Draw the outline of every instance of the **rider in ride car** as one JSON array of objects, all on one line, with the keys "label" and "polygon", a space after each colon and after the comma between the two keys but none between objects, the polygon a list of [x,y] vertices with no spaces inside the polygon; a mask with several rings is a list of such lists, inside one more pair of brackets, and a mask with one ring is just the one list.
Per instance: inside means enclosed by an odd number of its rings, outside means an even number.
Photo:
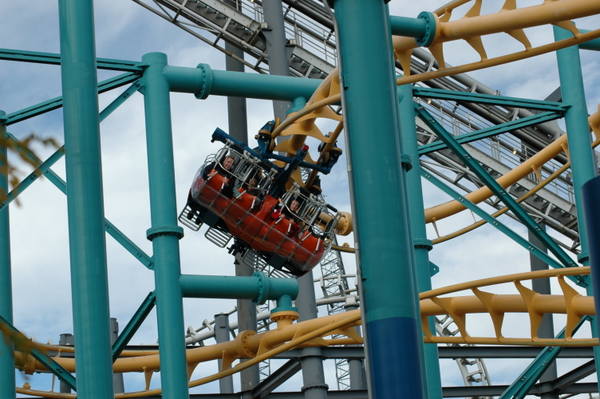
[{"label": "rider in ride car", "polygon": [[203,172],[203,178],[206,180],[210,179],[218,173],[227,179],[226,183],[221,190],[221,193],[225,196],[229,198],[233,197],[233,190],[235,182],[235,178],[232,173],[235,165],[235,161],[234,157],[230,155],[226,155],[220,163],[215,161],[208,164],[205,168]]}]

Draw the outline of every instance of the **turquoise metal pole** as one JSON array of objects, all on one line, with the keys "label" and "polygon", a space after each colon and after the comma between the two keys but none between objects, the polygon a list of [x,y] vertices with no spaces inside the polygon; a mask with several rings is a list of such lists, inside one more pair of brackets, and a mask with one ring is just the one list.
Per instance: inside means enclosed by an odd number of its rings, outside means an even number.
[{"label": "turquoise metal pole", "polygon": [[[587,264],[589,257],[589,246],[585,224],[585,219],[582,200],[582,186],[596,175],[593,151],[591,145],[592,141],[588,121],[588,117],[579,51],[577,45],[556,51],[559,72],[562,102],[569,107],[565,114],[565,119],[574,190],[578,221],[578,229],[580,237],[581,252],[578,258],[582,264]],[[564,29],[554,26],[554,32],[555,40],[562,40],[572,37],[571,33]]]},{"label": "turquoise metal pole", "polygon": [[[9,207],[0,210],[0,316],[7,320],[9,323],[13,323],[11,262],[10,249]],[[16,394],[15,391],[15,370],[12,344],[8,342],[0,337],[0,397],[5,398],[14,398]],[[0,198],[5,199],[9,189],[8,179],[8,175],[2,168],[7,165],[6,126],[5,128],[6,114],[4,111],[0,111]]]},{"label": "turquoise metal pole", "polygon": [[366,347],[370,396],[377,399],[398,398],[420,399],[424,397],[421,367],[422,360],[421,345],[422,337],[419,333],[419,317],[414,272],[414,259],[409,224],[405,174],[400,167],[399,124],[388,10],[383,0],[334,0],[339,47],[344,115],[349,153],[353,207],[360,273],[363,319],[366,332]]},{"label": "turquoise metal pole", "polygon": [[[581,251],[577,259],[583,264],[589,265],[589,247],[587,223],[585,216],[582,186],[596,176],[596,169],[591,141],[591,137],[587,117],[588,117],[579,51],[577,45],[556,51],[562,99],[563,104],[570,106],[565,115],[568,145],[576,207]],[[572,37],[571,33],[561,28],[554,26],[554,37],[556,41]],[[594,346],[594,358],[597,372],[599,389],[600,389],[600,347]],[[598,324],[595,316],[591,324],[593,338],[599,336]],[[586,288],[588,295],[593,295],[593,283]]]},{"label": "turquoise metal pole", "polygon": [[183,230],[177,224],[177,216],[170,106],[168,83],[162,72],[167,63],[167,55],[160,53],[150,53],[143,56],[143,62],[148,65],[143,77],[145,85],[144,96],[151,213],[151,227],[147,232],[148,239],[152,241],[154,256],[155,288],[159,338],[162,392],[165,399],[188,398],[187,375],[187,365],[185,359],[185,350],[182,295],[179,281],[180,268],[179,240],[183,235]]},{"label": "turquoise metal pole", "polygon": [[269,278],[264,273],[256,272],[251,276],[223,276],[201,275],[180,275],[180,281],[183,297],[211,298],[250,299],[257,303],[263,303],[267,300],[276,300],[283,296],[289,296],[295,299],[298,294],[298,283],[296,279],[290,278]]},{"label": "turquoise metal pole", "polygon": [[309,98],[320,84],[322,80],[284,76],[257,74],[229,71],[213,70],[208,64],[199,64],[196,68],[168,66],[163,71],[168,80],[172,91],[194,93],[198,98],[205,99],[209,94],[253,98],[283,100],[291,101],[298,97]]},{"label": "turquoise metal pole", "polygon": [[62,65],[61,70],[64,107],[64,129],[66,156],[67,195],[74,332],[76,339],[77,387],[78,399],[104,399],[113,398],[107,273],[99,127],[93,10],[92,0],[59,0],[59,12]]},{"label": "turquoise metal pole", "polygon": [[[419,161],[416,127],[416,118],[414,107],[412,85],[403,85],[398,88],[401,138],[401,147],[409,157],[412,167],[406,174],[407,178],[409,215],[411,229],[415,251],[415,270],[418,292],[428,291],[432,288],[431,279],[431,270],[428,253],[432,248],[432,242],[427,239],[424,216],[424,210],[421,180],[421,169]],[[438,348],[436,344],[423,344],[425,373],[423,374],[425,385],[429,399],[441,399],[442,395]],[[435,324],[432,316],[429,320],[430,331],[435,332]]]}]

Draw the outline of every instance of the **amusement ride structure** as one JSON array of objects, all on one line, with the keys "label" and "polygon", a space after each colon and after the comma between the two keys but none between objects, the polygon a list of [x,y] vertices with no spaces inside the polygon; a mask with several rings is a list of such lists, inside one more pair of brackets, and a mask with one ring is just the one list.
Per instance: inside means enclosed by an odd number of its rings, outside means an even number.
[{"label": "amusement ride structure", "polygon": [[[600,356],[595,304],[592,289],[600,262],[600,212],[593,206],[600,196],[594,147],[600,143],[600,111],[588,115],[579,55],[580,50],[600,51],[600,29],[585,31],[578,21],[600,13],[600,2],[588,0],[546,0],[523,6],[515,1],[455,0],[417,17],[391,16],[385,0],[132,0],[227,55],[227,71],[201,64],[191,67],[170,65],[164,53],[148,53],[139,60],[96,58],[92,0],[60,0],[61,54],[0,48],[1,60],[60,65],[63,96],[20,110],[0,114],[1,149],[0,276],[0,397],[91,398],[382,398],[498,397],[522,398],[529,394],[549,399],[599,391],[596,382],[580,382],[595,373]],[[10,256],[9,204],[42,175],[67,195],[74,333],[77,343],[45,344],[27,338],[13,322]],[[151,224],[145,235],[153,244],[149,255],[104,217],[98,124],[138,91],[144,96]],[[487,223],[531,253],[531,271],[432,288],[431,278],[439,269],[428,257],[435,245],[467,234]],[[176,203],[170,93],[188,93],[200,100],[213,96],[228,96],[229,130],[210,128],[221,149],[199,164],[184,205]],[[154,275],[155,287],[111,344],[105,237],[107,233]],[[561,87],[544,100],[502,96],[465,73],[522,60],[556,52]],[[10,132],[12,125],[61,107],[64,113],[64,145],[44,161]],[[205,239],[233,255],[236,276],[181,274],[179,244],[185,235]],[[236,310],[217,315],[202,327],[183,329],[183,298],[224,298],[238,300]],[[346,155],[353,212],[337,210],[320,183]],[[493,386],[484,358],[534,358],[513,383]],[[275,114],[249,141],[244,113],[246,97],[273,101]],[[153,308],[157,314],[158,346],[139,347],[128,344]],[[60,391],[15,384],[15,369],[28,373],[51,373],[61,381]],[[442,387],[439,358],[455,359],[466,386]],[[422,178],[452,198],[449,202],[424,209]],[[478,58],[453,66],[447,63],[444,49],[460,42]],[[113,383],[113,373],[144,374],[146,389],[132,391]],[[439,224],[465,210],[477,216],[473,223],[440,235]],[[587,358],[588,362],[558,377],[554,361],[559,357]],[[528,36],[529,28],[552,26],[554,39],[542,44]],[[275,390],[301,370],[304,385],[299,393]],[[323,359],[335,359],[336,390],[325,384]],[[514,313],[528,318],[529,324],[507,334],[504,320]],[[12,158],[12,153],[34,168],[30,175],[19,181]],[[99,111],[97,94],[126,87],[108,106]],[[218,360],[219,372],[195,378],[199,364]],[[356,253],[357,275],[347,273],[340,253]],[[219,380],[220,393],[190,393],[190,388]],[[65,155],[66,182],[51,169]],[[520,46],[490,47],[496,34]],[[121,73],[98,83],[97,69]],[[337,238],[353,233],[354,245],[340,245]],[[270,369],[270,359],[287,359],[277,370]],[[160,388],[151,388],[152,374],[160,372]],[[240,392],[234,392],[232,375],[240,374]],[[552,330],[554,317],[565,322],[560,332]],[[513,227],[517,222],[529,231],[526,239]],[[315,280],[324,296],[315,298]],[[318,318],[317,305],[329,313]],[[436,237],[426,237],[428,223]],[[564,131],[554,122],[564,118]]]}]

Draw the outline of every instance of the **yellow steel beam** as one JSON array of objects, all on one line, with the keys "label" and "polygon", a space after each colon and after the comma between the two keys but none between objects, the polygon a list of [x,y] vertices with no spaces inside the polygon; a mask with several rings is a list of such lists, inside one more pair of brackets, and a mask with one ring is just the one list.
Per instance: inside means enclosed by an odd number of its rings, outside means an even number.
[{"label": "yellow steel beam", "polygon": [[[567,283],[565,277],[590,274],[589,267],[575,267],[514,274],[461,283],[420,293],[424,338],[427,342],[534,345],[540,346],[557,345],[586,346],[599,344],[597,339],[572,338],[574,327],[583,316],[595,314],[593,297],[581,295]],[[234,373],[292,348],[306,346],[318,346],[360,343],[361,339],[352,328],[361,322],[359,309],[345,313],[292,324],[289,320],[280,319],[277,329],[257,335],[254,331],[244,331],[233,341],[187,350],[187,358],[190,374],[200,362],[218,359],[223,360],[223,369],[214,375],[190,381],[190,386],[200,385]],[[151,374],[160,368],[158,353],[120,358],[114,364],[114,372],[145,372],[149,386]],[[542,339],[537,336],[537,327],[543,315],[548,313],[567,314],[566,334],[564,339]],[[530,318],[530,333],[528,337],[504,337],[502,333],[502,322],[506,313],[527,313]],[[432,334],[426,322],[428,316],[449,314],[458,326],[461,335],[447,337],[437,337]],[[467,314],[489,314],[495,335],[487,337],[473,337],[468,333]],[[564,295],[544,295],[534,292],[523,285],[524,281],[538,278],[557,278]],[[43,366],[36,361],[25,352],[16,352],[16,363],[24,372],[44,371]],[[518,294],[496,294],[482,290],[487,287],[512,283]],[[73,398],[74,396],[32,390],[27,388],[19,388],[21,393],[56,398]],[[159,390],[147,390],[118,395],[117,399],[160,394]],[[70,371],[75,371],[75,359],[55,358],[57,362]],[[340,339],[323,339],[334,334],[348,337]],[[232,365],[233,361],[242,358],[251,359]],[[469,291],[474,295],[453,295],[461,292]],[[27,347],[38,344],[28,342]],[[57,349],[51,346],[44,347]]]}]

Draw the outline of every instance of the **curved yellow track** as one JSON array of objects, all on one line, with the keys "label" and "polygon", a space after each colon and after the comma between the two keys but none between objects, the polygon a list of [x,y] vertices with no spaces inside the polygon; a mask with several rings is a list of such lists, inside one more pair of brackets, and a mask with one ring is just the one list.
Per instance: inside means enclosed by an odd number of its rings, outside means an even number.
[{"label": "curved yellow track", "polygon": [[[589,267],[576,267],[515,274],[462,283],[428,291],[420,294],[420,306],[425,342],[531,345],[538,346],[558,345],[563,346],[582,346],[597,345],[599,340],[576,338],[572,336],[575,326],[583,316],[595,314],[593,297],[581,295],[567,283],[565,277],[586,275],[590,273]],[[323,317],[294,324],[289,320],[283,319],[278,322],[278,328],[258,335],[253,331],[244,331],[233,341],[187,350],[187,360],[190,375],[200,362],[218,359],[223,360],[223,370],[213,375],[190,381],[190,386],[201,385],[240,371],[275,355],[299,346],[318,346],[352,344],[360,343],[361,339],[353,328],[360,323],[360,312],[356,310],[337,315]],[[144,372],[148,378],[160,368],[159,354],[152,354],[118,359],[113,365],[114,372]],[[547,339],[537,337],[537,328],[543,315],[548,313],[567,314],[566,339]],[[502,323],[507,313],[524,313],[530,316],[530,333],[528,337],[505,337],[502,333]],[[440,337],[432,335],[428,328],[427,317],[436,315],[450,315],[458,326],[460,334],[456,336]],[[466,314],[489,314],[494,331],[494,336],[480,337],[468,335]],[[538,278],[556,278],[564,295],[541,295],[524,286],[523,281]],[[18,366],[26,372],[43,371],[44,367],[25,352],[17,351],[15,358]],[[482,289],[500,284],[511,284],[516,288],[517,294],[495,294]],[[19,388],[20,393],[56,398],[73,398],[76,396]],[[160,390],[144,391],[116,395],[118,399],[160,394]],[[62,366],[71,371],[75,371],[75,359],[53,358]],[[340,339],[323,339],[334,334],[348,337]],[[233,360],[242,358],[250,358],[232,367]],[[466,291],[470,291],[474,295],[453,295]],[[45,345],[46,349],[57,349],[58,347]]]},{"label": "curved yellow track", "polygon": [[[536,6],[517,8],[515,0],[506,0],[499,12],[488,15],[480,15],[481,1],[457,0],[449,3],[434,12],[438,18],[438,26],[435,37],[430,49],[440,65],[439,70],[411,76],[408,67],[412,50],[416,45],[415,39],[394,37],[394,47],[396,55],[405,69],[405,77],[398,79],[398,84],[410,83],[487,67],[538,55],[600,37],[600,29],[584,34],[580,33],[570,19],[577,18],[600,13],[600,3],[586,0],[568,0],[546,1]],[[334,104],[339,103],[341,99],[338,68],[334,70],[322,83],[302,110],[291,114],[273,131],[273,137],[290,135],[292,139],[279,144],[275,149],[294,154],[308,135],[328,144],[333,141],[319,130],[315,122],[320,118],[332,119],[340,121],[341,117],[329,107]],[[566,136],[561,136],[537,154],[497,180],[501,186],[508,187],[529,174],[538,170],[548,161],[567,149]],[[446,41],[464,39],[482,55],[482,61],[446,69],[440,46]],[[524,44],[525,50],[492,59],[488,59],[480,43],[480,35],[505,32]],[[522,29],[549,23],[558,25],[572,31],[575,36],[569,39],[532,48]],[[426,209],[425,213],[426,223],[434,222],[455,214],[465,209],[464,205],[455,200]],[[467,199],[477,204],[489,198],[493,194],[486,186],[466,195]],[[449,21],[455,8],[470,2],[473,4],[465,16],[454,21]],[[590,116],[590,124],[596,133],[600,132],[600,114]]]}]

